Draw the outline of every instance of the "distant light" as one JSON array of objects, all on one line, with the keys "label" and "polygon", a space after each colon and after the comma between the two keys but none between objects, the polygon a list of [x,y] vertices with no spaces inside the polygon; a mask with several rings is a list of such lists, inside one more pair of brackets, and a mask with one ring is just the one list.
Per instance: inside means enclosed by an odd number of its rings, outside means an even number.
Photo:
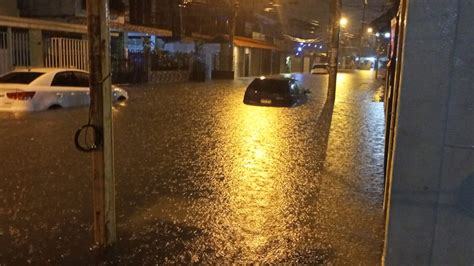
[{"label": "distant light", "polygon": [[296,56],[299,56],[299,53],[296,53]]},{"label": "distant light", "polygon": [[263,80],[267,77],[264,76],[260,76],[260,79]]},{"label": "distant light", "polygon": [[340,20],[340,25],[341,27],[345,27],[348,23],[348,19],[344,17],[343,16]]},{"label": "distant light", "polygon": [[303,45],[305,44],[301,42],[298,44]]},{"label": "distant light", "polygon": [[359,61],[359,57],[356,57],[355,60],[357,63]]},{"label": "distant light", "polygon": [[388,39],[389,37],[390,39],[390,35],[391,36],[389,32],[385,32],[387,33],[384,33],[384,37]]},{"label": "distant light", "polygon": [[298,49],[298,52],[300,52],[302,51],[302,47],[298,47],[297,51]]},{"label": "distant light", "polygon": [[323,48],[323,44],[322,46],[321,44],[319,48],[322,49]]},{"label": "distant light", "polygon": [[375,35],[377,36],[375,37],[380,37],[380,33],[377,32]]},{"label": "distant light", "polygon": [[370,26],[367,30],[368,33],[373,33],[373,28],[371,27]]}]

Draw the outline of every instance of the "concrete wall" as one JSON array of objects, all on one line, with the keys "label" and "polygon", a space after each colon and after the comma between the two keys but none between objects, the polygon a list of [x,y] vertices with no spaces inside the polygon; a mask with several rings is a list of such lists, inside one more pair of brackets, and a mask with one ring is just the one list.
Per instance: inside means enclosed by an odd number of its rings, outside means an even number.
[{"label": "concrete wall", "polygon": [[243,47],[234,46],[234,79],[243,76],[244,64],[244,54],[245,52]]},{"label": "concrete wall", "polygon": [[19,16],[19,11],[17,8],[17,1],[15,0],[1,0],[0,3],[0,15],[9,16]]},{"label": "concrete wall", "polygon": [[80,0],[20,0],[22,5],[22,9],[21,12],[22,16],[33,17],[48,17],[79,16],[86,16],[85,9],[82,9]]},{"label": "concrete wall", "polygon": [[291,56],[291,67],[290,72],[294,73],[297,72],[303,72],[303,57],[299,56]]},{"label": "concrete wall", "polygon": [[393,169],[391,173],[392,187],[389,203],[389,214],[387,222],[385,254],[384,258],[386,265],[474,265],[474,84],[474,0],[441,0],[421,1],[413,0],[408,2],[406,37],[404,48],[402,71],[394,150]]},{"label": "concrete wall", "polygon": [[252,48],[250,52],[250,76],[260,76],[261,74],[262,53],[261,49]]},{"label": "concrete wall", "polygon": [[206,80],[211,80],[212,72],[212,71],[214,67],[213,62],[214,64],[213,59],[216,55],[220,53],[221,49],[221,45],[219,44],[211,44],[211,43],[203,45],[201,53],[202,53],[201,56],[204,61],[206,67],[205,72]]},{"label": "concrete wall", "polygon": [[34,67],[43,67],[44,65],[44,51],[43,40],[42,31],[40,30],[34,30],[30,29],[28,32],[29,36],[29,44],[30,54],[31,66]]}]

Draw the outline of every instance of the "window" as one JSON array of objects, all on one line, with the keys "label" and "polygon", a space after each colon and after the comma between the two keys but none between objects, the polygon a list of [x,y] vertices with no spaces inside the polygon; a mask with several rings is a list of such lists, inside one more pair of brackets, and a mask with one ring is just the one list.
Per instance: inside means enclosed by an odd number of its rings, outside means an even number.
[{"label": "window", "polygon": [[250,89],[255,90],[266,93],[271,93],[286,94],[288,93],[289,85],[289,81],[287,80],[279,80],[265,79],[263,80],[259,79],[255,79],[249,86]]},{"label": "window", "polygon": [[0,77],[0,83],[6,83],[25,84],[29,84],[39,77],[45,73],[39,72],[13,72],[11,73],[10,73]]},{"label": "window", "polygon": [[76,78],[77,82],[77,86],[80,87],[88,87],[90,86],[89,79],[89,75],[87,73],[79,72],[74,72],[74,74]]},{"label": "window", "polygon": [[76,78],[73,73],[74,72],[69,71],[67,72],[60,72],[56,74],[52,82],[51,86],[60,86],[73,87],[77,87],[78,85],[77,79]]}]

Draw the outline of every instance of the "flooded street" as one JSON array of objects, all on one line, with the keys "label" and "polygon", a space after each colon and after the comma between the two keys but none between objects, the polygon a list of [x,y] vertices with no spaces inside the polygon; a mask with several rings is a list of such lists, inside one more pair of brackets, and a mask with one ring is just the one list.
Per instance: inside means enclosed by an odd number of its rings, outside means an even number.
[{"label": "flooded street", "polygon": [[[127,264],[197,263],[216,264],[272,263],[341,264],[380,265],[383,236],[382,214],[384,134],[383,104],[372,100],[378,86],[372,71],[339,74],[335,107],[326,103],[327,75],[298,75],[306,87],[312,91],[306,104],[293,108],[248,106],[242,103],[245,88],[251,79],[197,83],[125,86],[131,98],[124,106],[114,106],[116,198],[119,242],[115,250],[107,259],[110,263]],[[71,109],[21,114],[0,113],[0,154],[0,264],[93,264],[97,262],[93,254],[91,155],[76,150],[73,141],[75,130],[87,122],[88,108]]]}]

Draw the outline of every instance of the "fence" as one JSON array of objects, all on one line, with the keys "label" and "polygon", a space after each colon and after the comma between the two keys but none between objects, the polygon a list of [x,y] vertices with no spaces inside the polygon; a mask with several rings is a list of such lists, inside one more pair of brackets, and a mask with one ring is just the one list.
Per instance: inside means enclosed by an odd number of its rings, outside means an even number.
[{"label": "fence", "polygon": [[113,56],[111,57],[112,75],[112,81],[115,83],[142,83],[147,82],[148,71],[145,67],[145,54],[141,51],[128,51],[128,58],[118,58]]},{"label": "fence", "polygon": [[0,32],[0,75],[1,75],[9,71],[11,67],[11,65],[9,57],[9,50],[6,48],[8,47],[7,42],[7,33],[5,32]]},{"label": "fence", "polygon": [[12,32],[12,42],[11,53],[13,66],[30,66],[31,60],[30,62],[30,58],[29,39],[28,32]]},{"label": "fence", "polygon": [[89,63],[88,65],[89,58],[88,45],[88,41],[86,40],[63,38],[51,38],[47,41],[46,46],[47,48],[45,56],[45,67],[66,68],[75,68],[85,70],[89,70]]},{"label": "fence", "polygon": [[30,58],[29,45],[29,37],[27,32],[0,32],[0,75],[5,73],[9,71],[14,67],[18,66],[21,67],[25,67],[30,66],[31,62]]}]

